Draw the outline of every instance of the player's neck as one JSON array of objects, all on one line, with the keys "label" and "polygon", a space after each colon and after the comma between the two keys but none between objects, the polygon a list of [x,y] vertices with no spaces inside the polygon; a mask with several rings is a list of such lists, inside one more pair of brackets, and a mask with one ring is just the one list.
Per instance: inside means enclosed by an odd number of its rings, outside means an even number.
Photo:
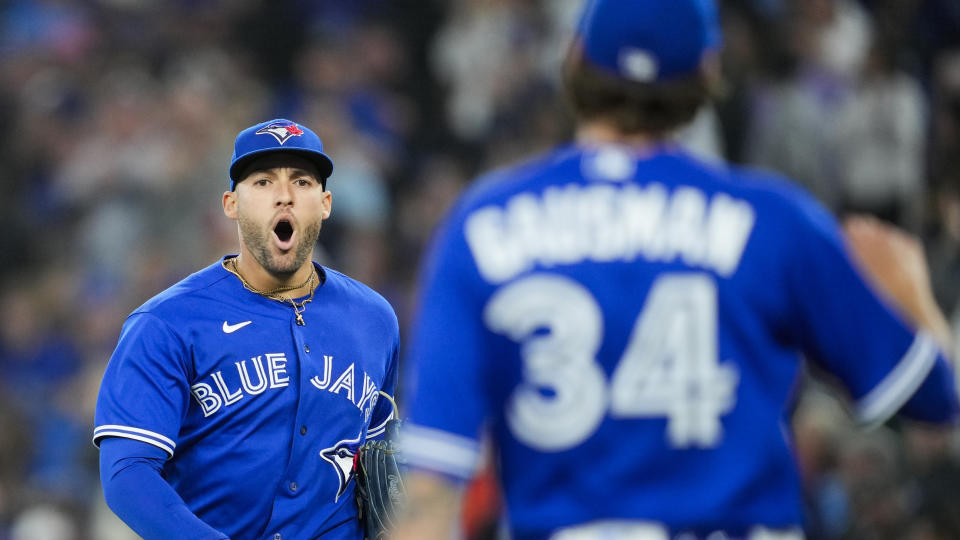
[{"label": "player's neck", "polygon": [[647,133],[624,134],[608,123],[601,121],[581,123],[576,130],[576,142],[583,144],[615,144],[624,145],[640,149],[656,146],[664,140],[663,136]]},{"label": "player's neck", "polygon": [[[277,291],[275,295],[285,299],[298,298],[309,294],[312,288],[318,281],[309,279],[315,272],[312,261],[308,259],[296,272],[289,276],[278,276],[268,271],[259,264],[250,254],[241,252],[235,259],[226,261],[228,269],[234,270],[245,284],[263,293]],[[282,290],[290,287],[295,287],[287,290]]]}]

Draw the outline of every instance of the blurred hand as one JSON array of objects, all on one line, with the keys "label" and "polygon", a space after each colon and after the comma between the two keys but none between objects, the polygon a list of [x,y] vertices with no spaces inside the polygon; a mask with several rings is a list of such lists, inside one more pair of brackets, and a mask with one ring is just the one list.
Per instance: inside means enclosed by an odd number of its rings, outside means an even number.
[{"label": "blurred hand", "polygon": [[850,245],[857,259],[872,281],[904,307],[908,307],[922,299],[932,298],[928,268],[922,246],[918,238],[873,217],[858,215],[847,219],[844,224]]},{"label": "blurred hand", "polygon": [[949,351],[951,342],[949,326],[935,301],[930,282],[929,272],[923,248],[919,239],[894,226],[869,216],[857,215],[844,220],[844,227],[852,253],[872,284],[877,287],[917,324],[931,331],[945,349]]},{"label": "blurred hand", "polygon": [[404,482],[406,499],[403,510],[397,517],[397,521],[387,537],[393,540],[448,540],[461,537],[458,533],[458,517],[461,509],[462,491],[448,480],[427,473],[412,471],[404,477]]}]

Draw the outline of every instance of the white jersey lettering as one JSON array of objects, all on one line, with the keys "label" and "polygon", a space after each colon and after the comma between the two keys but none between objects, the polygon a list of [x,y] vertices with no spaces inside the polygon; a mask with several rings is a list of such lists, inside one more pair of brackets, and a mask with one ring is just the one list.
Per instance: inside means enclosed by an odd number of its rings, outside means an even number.
[{"label": "white jersey lettering", "polygon": [[355,368],[352,362],[347,369],[342,373],[330,388],[330,392],[337,394],[344,389],[347,391],[346,397],[352,402],[354,402],[354,385],[355,381],[354,372]]},{"label": "white jersey lettering", "polygon": [[196,383],[191,388],[191,393],[200,405],[205,418],[217,412],[222,407],[223,403],[221,398],[212,388],[209,384],[203,383]]},{"label": "white jersey lettering", "polygon": [[223,399],[224,405],[230,405],[238,401],[243,398],[243,391],[239,388],[232,392],[227,387],[221,371],[217,371],[211,375],[218,390]]},{"label": "white jersey lettering", "polygon": [[662,184],[654,183],[645,186],[581,185],[575,184],[547,188],[540,197],[526,192],[514,196],[502,206],[485,206],[475,211],[466,219],[464,231],[470,249],[481,275],[490,283],[501,283],[537,265],[550,267],[588,261],[605,262],[634,260],[639,257],[655,262],[667,262],[679,259],[689,266],[713,270],[722,277],[729,277],[737,268],[755,220],[754,210],[748,202],[721,193],[709,198],[702,190],[687,186],[677,188],[671,195]]},{"label": "white jersey lettering", "polygon": [[262,361],[262,356],[251,357],[257,376],[257,385],[255,386],[251,383],[251,379],[246,365],[246,361],[235,363],[237,367],[243,391],[248,394],[255,395],[262,393],[267,388],[268,380],[265,373]]},{"label": "white jersey lettering", "polygon": [[268,362],[270,374],[270,389],[284,387],[289,386],[289,377],[286,368],[287,359],[283,353],[268,353],[266,356]]}]

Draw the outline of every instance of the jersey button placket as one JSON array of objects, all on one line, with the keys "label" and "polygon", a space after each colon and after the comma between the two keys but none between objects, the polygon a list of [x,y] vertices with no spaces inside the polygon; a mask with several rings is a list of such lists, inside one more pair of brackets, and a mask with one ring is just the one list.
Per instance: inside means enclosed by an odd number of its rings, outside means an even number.
[{"label": "jersey button placket", "polygon": [[276,533],[273,535],[273,539],[276,540],[282,540],[282,536],[280,533]]},{"label": "jersey button placket", "polygon": [[288,487],[291,493],[296,493],[298,489],[298,484],[295,482],[290,482]]}]

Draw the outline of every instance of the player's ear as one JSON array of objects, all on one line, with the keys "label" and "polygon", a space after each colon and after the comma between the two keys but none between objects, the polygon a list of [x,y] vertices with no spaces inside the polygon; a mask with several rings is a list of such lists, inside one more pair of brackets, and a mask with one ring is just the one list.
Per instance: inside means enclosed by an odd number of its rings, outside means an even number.
[{"label": "player's ear", "polygon": [[322,219],[326,219],[330,217],[331,212],[332,208],[332,194],[328,191],[324,191],[324,194],[322,204],[322,208],[321,213]]},{"label": "player's ear", "polygon": [[222,202],[224,214],[229,218],[233,220],[238,219],[237,210],[237,199],[235,191],[225,191],[222,198]]}]

